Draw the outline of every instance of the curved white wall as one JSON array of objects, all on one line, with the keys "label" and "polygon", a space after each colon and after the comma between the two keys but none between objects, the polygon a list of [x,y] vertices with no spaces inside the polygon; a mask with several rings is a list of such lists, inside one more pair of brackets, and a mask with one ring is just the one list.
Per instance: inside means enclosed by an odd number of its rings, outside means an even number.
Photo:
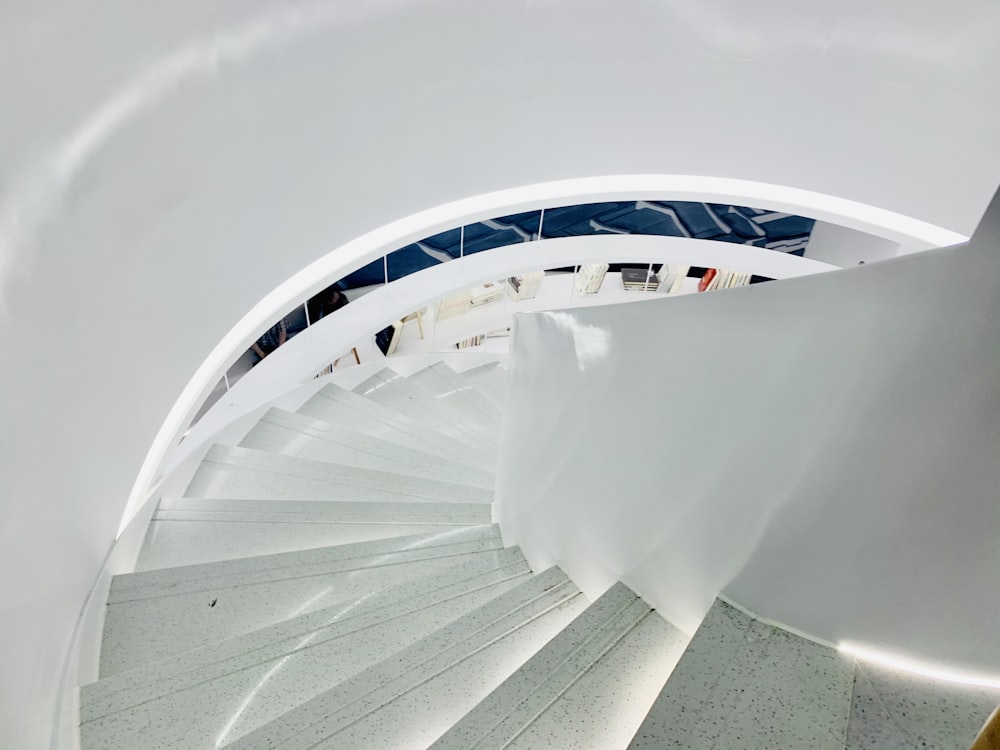
[{"label": "curved white wall", "polygon": [[1000,321],[1000,196],[971,245],[762,286],[635,304],[521,315],[516,322],[496,507],[506,543],[520,545],[534,568],[558,564],[592,596],[620,578],[679,626],[693,631],[718,593],[772,620],[829,642],[849,641],[1000,680],[1000,616],[994,594],[1000,587],[1000,362],[996,350]]},{"label": "curved white wall", "polygon": [[4,629],[0,730],[5,747],[39,748],[48,734],[59,669],[74,620],[111,540],[142,458],[179,393],[218,342],[264,295],[333,248],[412,212],[501,189],[595,175],[662,174],[737,178],[855,201],[968,235],[994,187],[1000,156],[993,147],[996,128],[997,7],[987,0],[917,10],[906,0],[874,5],[857,0],[819,6],[776,0],[749,7],[734,0],[691,3],[457,2],[279,2],[275,0],[38,2],[5,3],[0,10],[0,85],[6,108],[0,122],[0,332],[5,348],[0,380],[0,494],[4,499],[0,614]]}]

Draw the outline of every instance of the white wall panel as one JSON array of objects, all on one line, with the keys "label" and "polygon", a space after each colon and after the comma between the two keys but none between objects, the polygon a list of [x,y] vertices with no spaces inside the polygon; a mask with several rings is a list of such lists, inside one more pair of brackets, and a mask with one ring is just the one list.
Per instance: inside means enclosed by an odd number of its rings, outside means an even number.
[{"label": "white wall panel", "polygon": [[[289,2],[274,0],[149,3],[108,0],[76,5],[56,0],[12,0],[0,10],[0,337],[6,343],[0,385],[2,531],[4,647],[0,731],[5,747],[37,747],[48,733],[59,664],[77,613],[99,569],[146,451],[184,386],[224,335],[267,293],[327,252],[390,221],[471,195],[567,178],[630,174],[722,176],[844,198],[944,228],[943,237],[969,233],[994,187],[1000,159],[995,144],[998,7],[986,0],[932,7],[899,0],[874,6],[861,0],[818,7],[772,0],[750,12],[736,1],[650,3],[478,2]],[[244,338],[289,300],[277,298],[248,323]]]},{"label": "white wall panel", "polygon": [[871,265],[754,287],[627,305],[525,314],[516,318],[505,432],[498,473],[499,519],[507,543],[520,545],[534,567],[558,563],[592,596],[620,578],[681,627],[692,631],[718,592],[761,615],[828,642],[848,640],[972,672],[1000,675],[999,613],[993,600],[1000,583],[1000,361],[996,353],[1000,324],[1000,203],[998,198],[970,247],[908,256]]}]

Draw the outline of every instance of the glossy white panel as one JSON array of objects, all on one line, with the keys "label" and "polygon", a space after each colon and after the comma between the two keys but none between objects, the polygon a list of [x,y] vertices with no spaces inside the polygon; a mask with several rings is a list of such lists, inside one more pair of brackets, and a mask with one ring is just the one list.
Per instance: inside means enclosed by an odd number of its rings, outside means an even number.
[{"label": "glossy white panel", "polygon": [[996,332],[1000,323],[1000,269],[996,252],[1000,214],[998,201],[969,247],[912,255],[833,273],[657,302],[525,315],[518,319],[498,483],[497,517],[509,542],[520,544],[533,565],[560,564],[590,593],[620,579],[690,633],[719,591],[758,614],[829,642],[852,641],[974,673],[1000,674],[1000,613],[981,608],[982,593],[1000,588],[1000,508],[995,499],[1000,480],[1000,400]]}]

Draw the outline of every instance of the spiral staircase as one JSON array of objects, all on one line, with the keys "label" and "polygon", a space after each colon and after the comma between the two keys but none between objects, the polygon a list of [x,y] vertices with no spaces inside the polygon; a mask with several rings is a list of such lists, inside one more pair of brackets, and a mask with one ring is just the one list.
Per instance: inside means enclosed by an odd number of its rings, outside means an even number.
[{"label": "spiral staircase", "polygon": [[591,602],[558,567],[532,571],[517,547],[507,547],[490,515],[505,394],[505,368],[496,362],[464,369],[459,358],[432,364],[406,377],[383,368],[349,389],[331,379],[295,412],[271,407],[236,446],[213,445],[181,497],[162,498],[151,523],[135,573],[115,577],[108,600],[98,681],[81,688],[81,742],[84,749],[430,748],[455,750],[517,748],[967,748],[998,700],[997,691],[953,686],[864,666],[835,650],[755,619],[730,603],[718,599],[693,637],[676,629],[620,582]]}]

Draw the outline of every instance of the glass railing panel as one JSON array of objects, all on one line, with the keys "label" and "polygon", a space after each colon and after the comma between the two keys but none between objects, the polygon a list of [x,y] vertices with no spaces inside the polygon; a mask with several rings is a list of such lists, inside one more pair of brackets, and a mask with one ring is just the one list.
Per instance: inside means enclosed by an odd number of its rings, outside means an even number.
[{"label": "glass railing panel", "polygon": [[716,204],[706,204],[720,224],[729,230],[722,235],[714,238],[723,241],[746,244],[802,256],[808,243],[815,221],[804,217],[759,209]]},{"label": "glass railing panel", "polygon": [[634,210],[635,201],[629,202],[617,202],[595,203],[546,209],[542,229],[542,238],[549,238],[581,236],[599,234],[628,233],[612,226],[616,220]]},{"label": "glass railing panel", "polygon": [[464,255],[469,255],[488,250],[530,241],[536,239],[542,211],[538,210],[486,220],[465,226],[462,246]]},{"label": "glass railing panel", "polygon": [[394,281],[416,272],[460,257],[461,249],[461,228],[456,228],[424,239],[388,254],[386,259],[388,281]]},{"label": "glass railing panel", "polygon": [[385,283],[385,259],[381,257],[346,276],[339,282],[344,289],[351,289],[376,285]]}]

